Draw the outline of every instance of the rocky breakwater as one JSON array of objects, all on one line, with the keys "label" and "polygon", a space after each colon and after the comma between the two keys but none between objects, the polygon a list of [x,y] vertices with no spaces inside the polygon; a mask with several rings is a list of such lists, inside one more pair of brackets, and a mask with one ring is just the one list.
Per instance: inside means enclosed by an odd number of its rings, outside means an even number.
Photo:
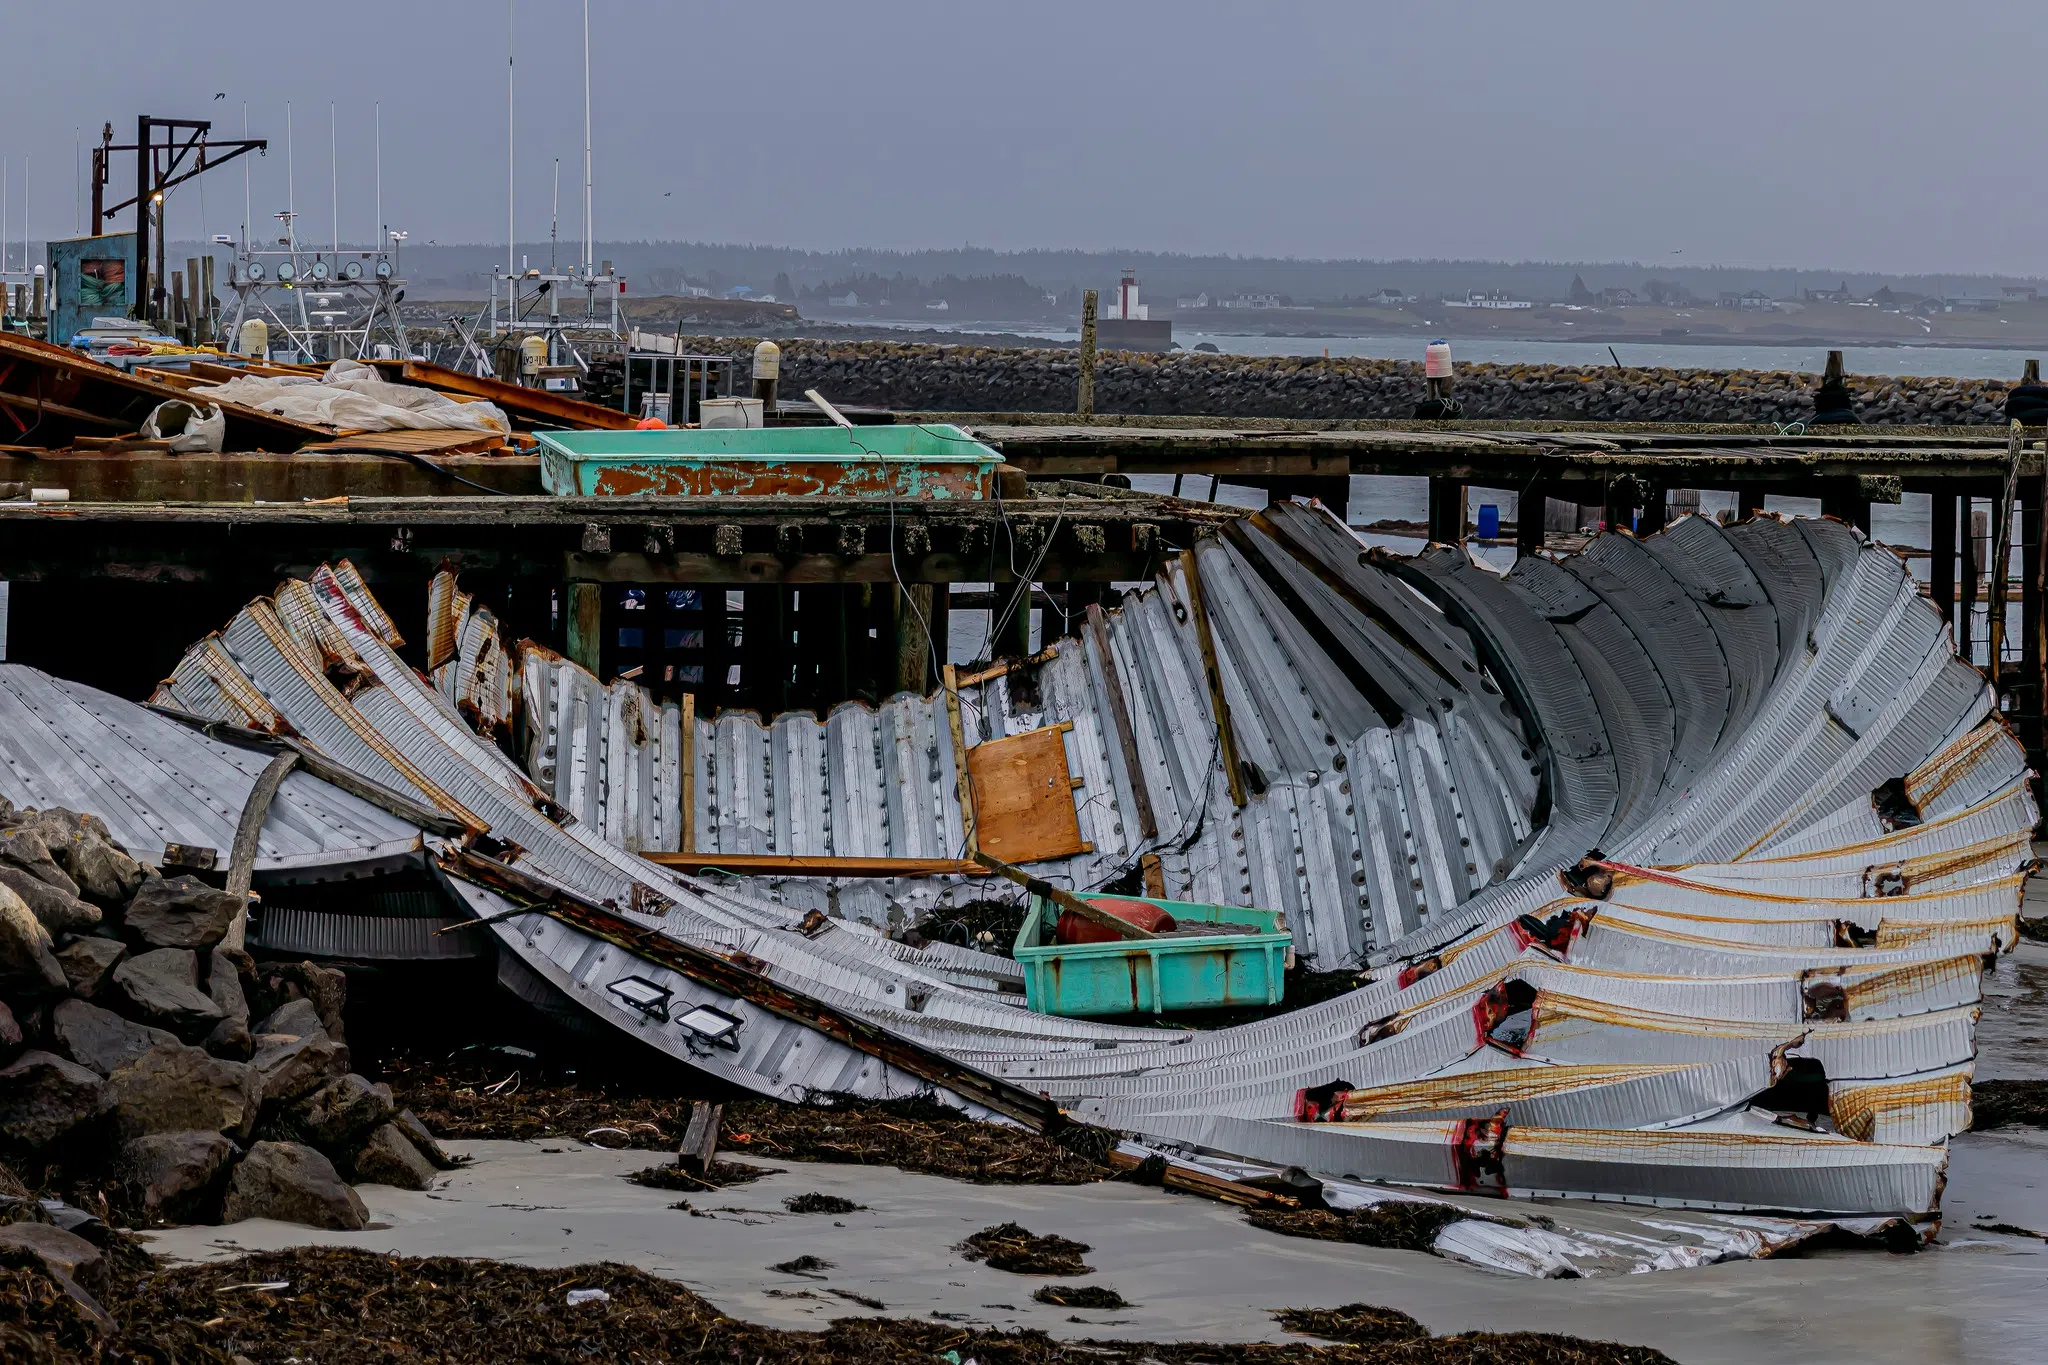
[{"label": "rocky breakwater", "polygon": [[[1097,356],[1096,412],[1106,415],[1203,415],[1331,420],[1410,419],[1426,394],[1421,363],[1370,359],[1102,352]],[[1460,364],[1454,393],[1468,419],[1783,424],[1813,419],[1819,375],[1776,371]],[[986,412],[1073,412],[1080,366],[1076,350],[781,339],[783,394],[816,388],[837,402],[923,411]],[[1873,425],[1967,425],[2000,423],[2007,392],[2017,381],[1851,375],[1847,383],[1856,417]],[[702,337],[684,341],[695,353],[751,355],[752,341]]]},{"label": "rocky breakwater", "polygon": [[60,809],[18,810],[0,799],[0,1255],[27,1254],[85,1295],[110,1224],[209,1223],[266,1217],[337,1229],[361,1229],[367,1212],[349,1182],[375,1182],[422,1190],[450,1161],[418,1119],[397,1107],[388,1088],[351,1072],[343,1031],[344,976],[311,963],[261,963],[225,942],[244,900],[188,875],[166,875],[128,855],[96,817]]}]

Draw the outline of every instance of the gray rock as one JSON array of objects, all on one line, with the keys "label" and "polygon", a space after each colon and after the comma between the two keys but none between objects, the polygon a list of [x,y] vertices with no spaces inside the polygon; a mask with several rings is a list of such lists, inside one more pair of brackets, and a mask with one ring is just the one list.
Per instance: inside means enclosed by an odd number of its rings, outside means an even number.
[{"label": "gray rock", "polygon": [[178,1039],[169,1032],[131,1021],[79,999],[61,1001],[51,1012],[51,1038],[59,1053],[105,1078],[158,1046],[178,1046]]},{"label": "gray rock", "polygon": [[0,1226],[0,1249],[28,1253],[38,1260],[47,1274],[86,1310],[106,1330],[114,1325],[96,1297],[107,1290],[107,1262],[101,1250],[82,1237],[47,1223],[20,1222]]},{"label": "gray rock", "polygon": [[56,862],[46,841],[35,825],[24,825],[0,831],[0,861],[20,868],[71,897],[78,897],[78,885]]},{"label": "gray rock", "polygon": [[235,1149],[227,1137],[208,1129],[144,1135],[128,1142],[122,1148],[114,1170],[130,1207],[147,1221],[208,1222],[215,1216]]},{"label": "gray rock", "polygon": [[258,1034],[253,1038],[254,1050],[249,1064],[261,1078],[264,1098],[271,1104],[282,1106],[308,1095],[326,1081],[347,1074],[349,1070],[349,1053],[346,1047],[326,1037],[323,1032],[307,1037],[273,1034]]},{"label": "gray rock", "polygon": [[215,946],[210,955],[206,993],[223,1012],[224,1017],[209,1034],[204,1045],[210,1053],[233,1060],[246,1061],[252,1056],[253,1044],[248,1008],[241,983],[239,967],[234,954]]},{"label": "gray rock", "polygon": [[261,971],[259,997],[269,1008],[302,997],[311,1001],[328,1036],[345,1043],[344,1022],[347,977],[340,970],[305,961],[297,963],[266,963]]},{"label": "gray rock", "polygon": [[189,1042],[203,1038],[221,1021],[223,1011],[197,987],[198,956],[189,949],[159,948],[120,962],[110,975],[116,991],[140,1016],[169,1030]]},{"label": "gray rock", "polygon": [[117,1136],[126,1140],[150,1134],[205,1129],[245,1140],[253,1129],[262,1099],[261,1078],[251,1066],[215,1058],[200,1049],[174,1043],[154,1048],[111,1074],[108,1079]]},{"label": "gray rock", "polygon": [[323,1083],[294,1108],[286,1118],[298,1138],[339,1160],[356,1149],[367,1132],[392,1120],[397,1110],[388,1086],[374,1084],[352,1072]]},{"label": "gray rock", "polygon": [[253,1218],[268,1218],[335,1230],[360,1230],[369,1219],[361,1198],[342,1181],[329,1158],[303,1144],[280,1142],[257,1142],[232,1174],[223,1210],[223,1221],[231,1223]]},{"label": "gray rock", "polygon": [[436,1170],[435,1163],[419,1150],[396,1123],[386,1123],[372,1130],[353,1160],[354,1179],[360,1183],[377,1183],[417,1191],[431,1189]]},{"label": "gray rock", "polygon": [[0,884],[0,993],[18,1000],[66,993],[70,985],[54,954],[52,937],[13,889]]},{"label": "gray rock", "polygon": [[4,1001],[0,1001],[0,1059],[11,1060],[24,1044],[24,1035],[10,1008]]},{"label": "gray rock", "polygon": [[82,1066],[45,1051],[30,1050],[0,1070],[0,1148],[15,1154],[38,1156],[52,1144],[69,1138],[92,1125],[106,1113],[112,1098],[102,1078]]},{"label": "gray rock", "polygon": [[93,815],[76,813],[60,807],[40,810],[22,823],[42,838],[53,859],[77,885],[81,896],[107,908],[115,907],[134,895],[142,879],[141,867],[123,851],[103,822]]},{"label": "gray rock", "polygon": [[0,863],[0,882],[19,895],[39,921],[53,934],[82,932],[98,925],[103,918],[98,907],[65,892],[13,863]]},{"label": "gray rock", "polygon": [[328,1037],[316,1008],[310,1000],[301,998],[289,1001],[277,1009],[253,1027],[255,1034],[276,1035],[289,1035],[299,1037]]},{"label": "gray rock", "polygon": [[400,1111],[393,1121],[414,1146],[439,1170],[453,1169],[464,1163],[447,1153],[424,1123],[409,1108]]},{"label": "gray rock", "polygon": [[70,984],[72,993],[82,998],[92,998],[99,990],[112,968],[127,955],[127,947],[117,940],[96,935],[87,935],[74,939],[56,950],[55,955]]},{"label": "gray rock", "polygon": [[245,903],[244,899],[210,886],[187,874],[171,878],[151,877],[145,880],[125,911],[124,926],[130,936],[151,947],[209,949],[221,941],[234,917]]}]

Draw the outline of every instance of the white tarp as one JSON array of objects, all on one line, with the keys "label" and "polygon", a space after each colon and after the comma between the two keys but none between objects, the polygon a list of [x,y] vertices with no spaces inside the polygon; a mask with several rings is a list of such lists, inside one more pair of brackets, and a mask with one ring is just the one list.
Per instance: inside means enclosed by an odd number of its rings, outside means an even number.
[{"label": "white tarp", "polygon": [[509,433],[511,428],[505,413],[489,401],[459,402],[430,388],[392,383],[383,379],[374,367],[350,360],[337,360],[320,378],[289,376],[247,376],[190,391],[194,396],[224,399],[296,420],[347,430],[451,429]]}]

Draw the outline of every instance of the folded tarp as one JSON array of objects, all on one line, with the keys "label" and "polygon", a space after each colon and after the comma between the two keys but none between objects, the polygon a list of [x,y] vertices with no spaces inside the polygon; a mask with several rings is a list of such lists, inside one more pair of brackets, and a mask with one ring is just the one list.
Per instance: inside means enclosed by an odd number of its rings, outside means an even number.
[{"label": "folded tarp", "polygon": [[247,376],[190,391],[195,396],[224,399],[300,421],[351,430],[453,429],[510,433],[510,422],[500,407],[485,401],[459,402],[433,389],[385,381],[373,367],[349,360],[337,360],[319,378],[290,376]]}]

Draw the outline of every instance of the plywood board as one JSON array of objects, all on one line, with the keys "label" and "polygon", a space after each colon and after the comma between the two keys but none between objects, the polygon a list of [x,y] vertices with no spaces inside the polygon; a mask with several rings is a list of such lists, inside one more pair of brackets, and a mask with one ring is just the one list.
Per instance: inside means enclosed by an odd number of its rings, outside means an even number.
[{"label": "plywood board", "polygon": [[982,743],[967,751],[967,769],[974,806],[977,847],[1006,862],[1019,864],[1065,857],[1092,850],[1092,845],[1081,838],[1073,792],[1080,784],[1069,771],[1062,733],[1071,727],[1065,723]]}]

